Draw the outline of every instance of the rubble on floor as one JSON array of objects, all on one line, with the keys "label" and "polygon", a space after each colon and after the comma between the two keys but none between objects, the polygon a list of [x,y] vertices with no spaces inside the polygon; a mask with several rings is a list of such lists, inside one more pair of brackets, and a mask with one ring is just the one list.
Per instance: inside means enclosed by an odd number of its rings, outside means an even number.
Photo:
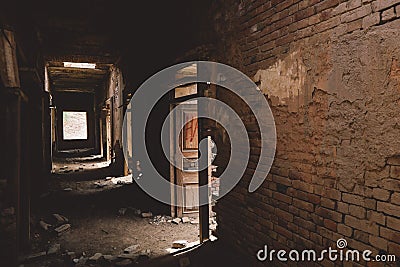
[{"label": "rubble on floor", "polygon": [[128,176],[118,177],[114,177],[110,179],[113,184],[123,185],[124,184],[131,184],[133,183],[132,176],[133,175],[126,175]]},{"label": "rubble on floor", "polygon": [[140,247],[140,245],[138,244],[134,244],[136,245],[132,245],[124,249],[124,253],[127,254],[135,253],[139,251]]},{"label": "rubble on floor", "polygon": [[40,226],[43,230],[48,231],[52,225],[47,223],[42,220],[40,220],[39,224]]},{"label": "rubble on floor", "polygon": [[174,218],[173,220],[172,218],[172,223],[177,224],[179,224],[181,222],[181,218]]},{"label": "rubble on floor", "polygon": [[64,224],[54,229],[55,232],[59,235],[60,235],[64,232],[70,229],[71,227],[71,225],[69,224]]},{"label": "rubble on floor", "polygon": [[150,224],[155,224],[157,225],[161,223],[166,223],[170,220],[172,220],[172,217],[163,215],[158,215],[153,217],[152,221],[150,221]]},{"label": "rubble on floor", "polygon": [[186,240],[177,240],[173,242],[172,247],[172,248],[177,249],[184,248],[188,245],[188,241]]},{"label": "rubble on floor", "polygon": [[51,224],[47,222],[43,219],[40,219],[38,224],[42,230],[48,232],[52,230],[59,235],[68,230],[71,228],[71,224],[67,223],[69,222],[68,218],[60,214],[56,213],[55,212],[52,216],[53,223]]},{"label": "rubble on floor", "polygon": [[142,218],[149,218],[153,216],[154,215],[150,212],[144,212],[141,214]]},{"label": "rubble on floor", "polygon": [[53,216],[56,220],[57,222],[55,223],[60,224],[68,223],[68,218],[67,218],[64,216],[56,213],[54,214],[53,215]]}]

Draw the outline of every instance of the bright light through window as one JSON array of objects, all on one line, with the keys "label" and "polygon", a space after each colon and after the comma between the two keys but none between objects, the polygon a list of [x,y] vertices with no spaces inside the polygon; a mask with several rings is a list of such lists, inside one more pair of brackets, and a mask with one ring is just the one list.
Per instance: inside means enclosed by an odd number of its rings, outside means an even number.
[{"label": "bright light through window", "polygon": [[64,62],[64,67],[81,68],[95,69],[96,68],[96,64],[94,63],[82,63],[68,62]]},{"label": "bright light through window", "polygon": [[86,140],[87,138],[87,112],[64,111],[63,112],[63,139],[66,140]]}]

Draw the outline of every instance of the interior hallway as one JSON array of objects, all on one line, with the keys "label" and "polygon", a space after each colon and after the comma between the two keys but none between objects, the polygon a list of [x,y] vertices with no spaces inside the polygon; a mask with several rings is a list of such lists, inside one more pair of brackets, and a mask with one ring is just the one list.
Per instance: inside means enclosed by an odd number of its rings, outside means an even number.
[{"label": "interior hallway", "polygon": [[[294,0],[108,1],[104,0],[38,1],[7,0],[0,3],[0,117],[2,150],[0,154],[0,266],[180,266],[398,266],[400,262],[400,148],[398,115],[400,111],[400,0]],[[241,71],[257,86],[257,91],[270,107],[276,132],[276,147],[264,138],[252,106],[225,87],[210,82],[185,84],[186,80],[200,76],[199,63],[186,63],[176,72],[173,90],[161,97],[154,107],[144,129],[135,124],[135,106],[128,104],[142,83],[159,71],[175,64],[199,60],[220,62]],[[230,165],[232,146],[242,140],[232,138],[221,123],[197,117],[201,106],[191,99],[200,96],[223,102],[237,114],[246,129],[243,139],[249,141],[249,157],[242,175],[219,179]],[[337,241],[345,239],[345,250],[371,251],[373,257],[386,256],[389,260],[384,263],[364,260],[347,262],[333,260],[289,262],[257,258],[257,253],[265,247],[278,251],[338,248]],[[183,189],[164,191],[173,204],[165,204],[148,195],[136,182],[145,179],[152,181],[160,177]],[[183,109],[168,126],[169,153],[163,154],[160,137],[163,123],[172,109],[184,102]],[[137,143],[145,139],[150,159],[159,175],[149,175],[150,169],[139,156]],[[249,192],[249,185],[258,166],[266,166],[273,159],[272,166],[261,172],[265,180],[255,192]],[[199,171],[199,141],[206,139],[208,168]],[[211,78],[223,84],[236,83],[214,70]],[[236,177],[241,180],[220,200],[219,193]],[[166,154],[176,156],[182,169],[170,164]],[[275,152],[272,159],[261,155],[265,147]],[[197,205],[201,195],[211,201],[210,205]],[[217,107],[208,107],[213,114],[224,113]],[[181,130],[177,138],[171,138],[177,129]],[[263,102],[254,97],[255,106]]]}]

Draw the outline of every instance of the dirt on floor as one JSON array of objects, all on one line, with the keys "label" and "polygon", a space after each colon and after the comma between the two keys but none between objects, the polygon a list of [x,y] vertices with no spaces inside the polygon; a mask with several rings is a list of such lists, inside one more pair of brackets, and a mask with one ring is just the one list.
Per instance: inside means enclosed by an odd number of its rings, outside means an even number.
[{"label": "dirt on floor", "polygon": [[[113,178],[108,175],[107,168],[108,164],[103,162],[98,158],[88,158],[83,160],[73,159],[65,160],[54,165],[53,174],[50,181],[48,193],[44,194],[35,204],[32,211],[32,249],[24,259],[24,266],[94,266],[108,264],[133,264],[137,261],[142,261],[166,255],[174,251],[172,247],[175,240],[186,240],[190,246],[199,241],[199,229],[198,218],[194,216],[185,218],[185,222],[173,222],[173,218],[168,216],[169,206],[161,204],[144,194],[132,181],[132,177]],[[135,252],[129,253],[123,251],[131,245]],[[102,257],[96,260],[97,253],[101,253]],[[93,178],[94,174],[99,175],[97,179]]]}]

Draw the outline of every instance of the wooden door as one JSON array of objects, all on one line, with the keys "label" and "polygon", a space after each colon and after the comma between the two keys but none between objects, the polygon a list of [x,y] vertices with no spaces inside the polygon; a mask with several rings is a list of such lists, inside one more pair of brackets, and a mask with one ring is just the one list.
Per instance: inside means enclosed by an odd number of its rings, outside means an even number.
[{"label": "wooden door", "polygon": [[198,170],[197,166],[198,152],[198,130],[197,109],[197,105],[195,101],[188,104],[180,105],[184,108],[180,108],[176,115],[176,131],[181,130],[177,142],[177,149],[175,157],[176,157],[179,168],[176,168],[176,179],[177,185],[183,186],[181,191],[177,193],[176,199],[178,203],[177,214],[181,218],[184,214],[197,213],[199,209],[198,204],[199,197],[198,192]]}]

